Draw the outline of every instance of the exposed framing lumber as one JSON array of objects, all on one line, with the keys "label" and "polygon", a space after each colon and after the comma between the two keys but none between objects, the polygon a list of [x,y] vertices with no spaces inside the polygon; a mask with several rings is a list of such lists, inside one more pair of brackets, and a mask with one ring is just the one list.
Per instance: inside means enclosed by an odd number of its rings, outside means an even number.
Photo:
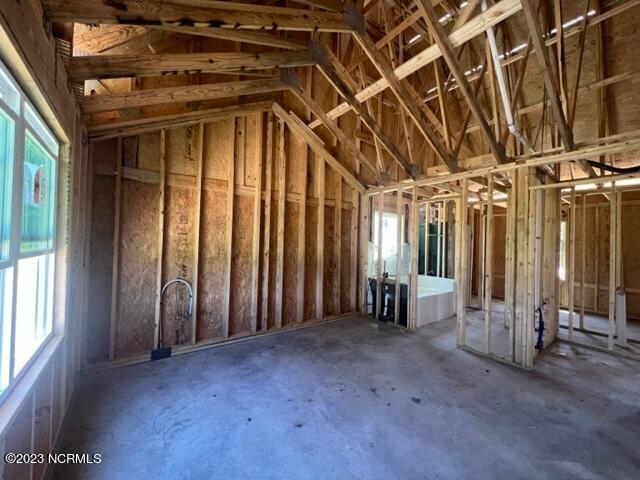
[{"label": "exposed framing lumber", "polygon": [[150,28],[197,36],[221,39],[235,42],[253,44],[291,50],[301,50],[307,47],[304,43],[268,33],[258,32],[250,30],[244,30],[216,27],[194,27],[182,25],[149,25]]},{"label": "exposed framing lumber", "polygon": [[[556,125],[559,131],[566,151],[571,151],[575,147],[572,130],[566,119],[557,84],[555,70],[549,58],[540,24],[538,20],[537,12],[533,5],[532,0],[521,0],[526,22],[530,32],[531,42],[535,48],[537,60],[542,72],[545,87],[551,106]],[[596,177],[597,175],[591,166],[584,159],[578,159],[578,162],[584,172],[590,177]]]},{"label": "exposed framing lumber", "polygon": [[235,118],[230,119],[231,129],[231,138],[233,139],[227,183],[227,194],[225,210],[227,213],[227,224],[225,234],[225,250],[226,260],[223,293],[224,291],[224,303],[222,309],[223,317],[222,334],[223,338],[228,338],[229,334],[231,299],[231,273],[233,250],[232,252],[233,242],[233,220],[235,181],[236,134],[236,123]]},{"label": "exposed framing lumber", "polygon": [[493,174],[488,177],[489,186],[487,192],[488,194],[486,219],[485,242],[485,246],[484,293],[484,306],[485,310],[484,325],[484,347],[486,355],[491,353],[491,337],[492,305],[493,275],[493,235],[494,227]]},{"label": "exposed framing lumber", "polygon": [[160,132],[160,157],[159,161],[160,165],[159,180],[158,221],[157,243],[158,249],[158,256],[156,264],[156,293],[155,304],[154,327],[154,348],[157,348],[164,340],[159,336],[163,334],[161,326],[162,318],[161,304],[162,298],[162,274],[164,243],[165,196],[166,174],[166,133],[163,128]]},{"label": "exposed framing lumber", "polygon": [[274,101],[266,101],[252,102],[201,110],[138,119],[92,126],[87,127],[91,140],[97,141],[124,136],[134,136],[162,129],[178,128],[197,124],[201,121],[208,123],[237,116],[270,111]]},{"label": "exposed framing lumber", "polygon": [[285,122],[280,118],[278,133],[278,153],[277,157],[278,179],[278,200],[276,232],[276,270],[275,277],[274,320],[275,328],[282,328],[283,304],[283,279],[284,257],[284,239],[285,219],[286,197],[286,165],[285,142]]},{"label": "exposed framing lumber", "polygon": [[194,225],[194,247],[193,270],[192,288],[193,292],[192,301],[191,332],[191,344],[196,344],[197,340],[197,325],[199,282],[199,263],[200,243],[202,208],[202,200],[204,157],[204,122],[200,121],[198,130],[196,178],[195,187],[195,203],[194,208],[195,212]]},{"label": "exposed framing lumber", "polygon": [[358,100],[348,84],[331,64],[328,60],[325,48],[316,44],[310,45],[311,56],[317,62],[317,66],[329,82],[335,89],[352,107],[375,136],[399,165],[414,179],[419,175],[419,170],[417,166],[410,163],[399,150],[398,148],[388,135],[384,132],[379,124],[369,113],[362,103]]},{"label": "exposed framing lumber", "polygon": [[[569,340],[573,340],[574,320],[574,305],[575,301],[574,297],[575,287],[575,247],[576,225],[576,208],[577,208],[575,187],[572,187],[571,192],[571,199],[569,225],[568,259],[567,260],[566,276],[568,289],[568,336]],[[582,237],[584,243],[586,239]]]},{"label": "exposed framing lumber", "polygon": [[314,65],[305,49],[289,51],[265,52],[260,53],[238,52],[189,53],[181,54],[173,53],[142,55],[107,55],[75,56],[70,58],[68,68],[70,80],[76,82],[92,79],[117,78],[204,73],[243,73],[251,71],[270,70],[280,68],[290,68]]},{"label": "exposed framing lumber", "polygon": [[336,201],[334,209],[334,236],[333,255],[335,263],[335,273],[333,285],[332,299],[333,308],[330,314],[339,315],[341,311],[341,293],[342,289],[341,280],[342,229],[342,176],[335,174],[334,192]]},{"label": "exposed framing lumber", "polygon": [[[370,188],[369,193],[373,195],[393,191],[400,187],[437,185],[462,179],[485,176],[492,173],[501,173],[526,168],[576,161],[586,157],[631,151],[640,150],[640,138],[635,137],[631,138],[624,138],[607,144],[590,146],[572,151],[543,155],[515,157],[515,161],[501,165],[489,165],[474,169],[457,173],[425,178],[408,182],[397,182],[381,187]],[[609,176],[582,180],[589,183],[602,183],[608,181]]]},{"label": "exposed framing lumber", "polygon": [[325,231],[325,210],[326,180],[325,163],[320,157],[317,162],[318,214],[317,236],[316,243],[317,250],[316,261],[316,297],[315,310],[317,319],[324,319],[324,253]]},{"label": "exposed framing lumber", "polygon": [[290,91],[310,110],[320,119],[325,126],[350,153],[364,166],[372,173],[377,181],[381,181],[381,174],[366,157],[350,138],[341,130],[336,121],[328,117],[327,115],[317,102],[306,92],[300,87],[293,86]]},{"label": "exposed framing lumber", "polygon": [[[502,0],[478,15],[450,34],[448,38],[450,43],[454,48],[459,47],[476,36],[482,34],[488,29],[516,13],[522,8],[519,0]],[[403,79],[442,56],[440,49],[437,45],[431,45],[394,69],[394,73],[398,79]],[[363,102],[375,96],[390,86],[385,79],[381,78],[357,93],[356,97],[359,102]],[[348,112],[351,108],[347,102],[343,102],[328,112],[329,117],[334,119]],[[308,125],[313,129],[320,125],[320,121],[316,120]]]},{"label": "exposed framing lumber", "polygon": [[422,102],[420,97],[408,81],[397,78],[390,63],[384,55],[378,50],[366,31],[359,31],[354,24],[353,36],[382,76],[387,82],[400,103],[408,113],[411,118],[440,160],[444,162],[451,173],[459,170],[458,166],[429,124],[428,117],[424,111],[428,107]]},{"label": "exposed framing lumber", "polygon": [[459,221],[457,227],[457,238],[461,239],[455,243],[460,244],[458,268],[456,272],[456,286],[457,290],[456,299],[456,313],[457,319],[456,326],[456,342],[459,347],[466,344],[466,321],[465,317],[466,307],[466,301],[469,284],[467,280],[469,277],[468,273],[469,265],[469,249],[467,245],[469,239],[468,234],[468,227],[466,211],[466,207],[468,204],[468,178],[462,179],[462,192],[459,201]]},{"label": "exposed framing lumber", "polygon": [[[255,173],[256,171],[254,191],[252,246],[251,269],[251,329],[252,333],[256,333],[258,329],[259,287],[260,247],[261,222],[262,212],[261,206],[262,202],[263,153],[263,147],[262,142],[260,140],[256,157]],[[261,139],[264,130],[263,125],[263,119],[264,115],[260,114],[258,119],[257,126]]]},{"label": "exposed framing lumber", "polygon": [[196,0],[182,0],[178,2],[166,2],[162,0],[124,0],[117,2],[105,2],[98,0],[48,0],[53,20],[62,23],[74,22],[93,24],[107,23],[141,25],[186,25],[198,27],[220,27],[230,29],[310,31],[331,32],[348,32],[349,28],[345,23],[341,14],[300,9],[211,0],[203,2]]},{"label": "exposed framing lumber", "polygon": [[113,249],[112,258],[112,277],[111,302],[109,332],[109,351],[108,356],[110,361],[115,358],[117,335],[117,328],[119,301],[119,291],[118,287],[119,275],[119,258],[120,236],[121,199],[122,185],[122,154],[123,150],[122,139],[118,138],[117,142],[115,190],[114,223]]},{"label": "exposed framing lumber", "polygon": [[143,90],[139,90],[128,92],[98,95],[84,97],[81,102],[85,114],[169,103],[186,102],[201,100],[208,100],[266,93],[270,93],[288,89],[287,85],[278,78],[267,78],[209,84],[194,85]]},{"label": "exposed framing lumber", "polygon": [[273,109],[274,114],[281,120],[285,121],[289,128],[301,137],[317,155],[325,161],[335,170],[342,175],[345,180],[353,187],[364,194],[365,189],[363,184],[359,181],[339,162],[327,151],[322,142],[307,126],[304,122],[294,115],[292,112],[288,113],[278,104],[274,102]]},{"label": "exposed framing lumber", "polygon": [[262,272],[263,276],[262,283],[262,294],[260,330],[264,333],[268,328],[269,301],[268,303],[269,285],[270,246],[271,216],[272,182],[273,160],[273,136],[275,125],[273,119],[273,113],[269,110],[267,124],[266,152],[265,169],[266,169],[265,182],[264,217],[264,226],[262,248]]},{"label": "exposed framing lumber", "polygon": [[506,158],[504,146],[496,139],[491,130],[467,79],[459,64],[451,42],[439,21],[438,16],[430,2],[423,0],[416,0],[418,7],[422,12],[432,35],[450,69],[452,74],[455,79],[458,86],[475,118],[492,153],[498,163],[506,163]]}]

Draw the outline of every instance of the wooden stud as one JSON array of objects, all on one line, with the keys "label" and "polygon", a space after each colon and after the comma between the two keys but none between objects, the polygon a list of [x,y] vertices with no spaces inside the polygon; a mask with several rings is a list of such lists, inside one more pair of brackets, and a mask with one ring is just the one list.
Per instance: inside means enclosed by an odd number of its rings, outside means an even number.
[{"label": "wooden stud", "polygon": [[231,270],[232,266],[233,228],[233,219],[235,188],[235,178],[236,136],[236,125],[235,118],[231,120],[232,130],[233,146],[231,154],[227,183],[227,197],[225,210],[227,213],[227,225],[225,239],[225,244],[226,264],[223,291],[224,293],[224,302],[222,310],[223,314],[223,338],[228,338],[229,334],[231,299],[231,278],[232,274]]},{"label": "wooden stud", "polygon": [[278,146],[278,198],[276,246],[276,265],[274,302],[275,328],[282,328],[283,306],[283,281],[284,259],[284,240],[285,220],[286,198],[286,166],[285,143],[285,123],[280,119],[278,133],[279,137]]},{"label": "wooden stud", "polygon": [[119,258],[120,236],[121,201],[122,181],[122,155],[123,149],[122,142],[122,138],[118,136],[117,143],[116,167],[115,190],[115,203],[113,249],[112,262],[112,278],[111,301],[109,336],[109,361],[115,358],[117,335],[117,328],[119,300]]},{"label": "wooden stud", "polygon": [[456,243],[460,243],[460,251],[459,270],[456,274],[456,286],[457,290],[456,299],[456,314],[457,318],[456,323],[456,342],[458,347],[466,345],[466,334],[465,301],[469,284],[466,279],[468,278],[468,272],[470,269],[467,244],[468,240],[468,226],[465,212],[468,204],[468,179],[464,178],[462,182],[462,189],[461,196],[459,201],[461,206],[460,211],[460,220],[457,226],[457,236]]},{"label": "wooden stud", "polygon": [[417,308],[418,274],[418,256],[419,250],[418,246],[419,240],[419,214],[417,194],[417,190],[414,186],[412,189],[411,215],[410,224],[411,252],[410,259],[409,298],[409,310],[408,329],[415,329],[417,326]]},{"label": "wooden stud", "polygon": [[251,330],[253,334],[258,331],[258,322],[260,270],[260,247],[262,194],[263,160],[263,147],[262,140],[264,131],[263,118],[263,114],[260,114],[256,126],[259,133],[259,137],[258,148],[256,154],[255,176],[253,215],[252,255],[251,307]]},{"label": "wooden stud", "polygon": [[376,292],[375,315],[376,320],[381,318],[382,298],[382,278],[383,274],[382,267],[383,269],[382,250],[383,243],[382,239],[383,225],[384,201],[385,194],[383,194],[378,196],[377,220],[378,222],[377,227],[377,237],[378,245],[377,243],[376,280]]},{"label": "wooden stud", "polygon": [[[576,202],[575,186],[571,190],[571,200],[569,226],[569,248],[566,272],[566,276],[568,284],[568,336],[569,340],[573,340],[574,320],[574,302],[575,280],[575,246],[576,212],[577,205]],[[586,238],[582,237],[583,245]]]},{"label": "wooden stud", "polygon": [[399,190],[396,194],[396,209],[397,225],[396,248],[395,288],[394,317],[394,322],[396,326],[399,324],[400,308],[400,303],[401,297],[400,293],[401,289],[400,274],[402,243],[402,234],[404,222],[402,220],[403,198],[403,190]]},{"label": "wooden stud", "polygon": [[[617,268],[617,235],[618,223],[617,208],[618,195],[616,191],[616,182],[611,182],[610,208],[609,231],[609,294],[608,317],[608,349],[613,352],[615,344],[615,310],[616,290]],[[595,289],[598,290],[598,284],[596,283]]]},{"label": "wooden stud", "polygon": [[316,288],[316,318],[321,319],[325,318],[324,311],[324,253],[325,231],[325,193],[326,188],[325,163],[319,158],[317,164],[318,210],[317,243]]},{"label": "wooden stud", "polygon": [[580,310],[579,325],[580,329],[584,329],[585,303],[585,286],[586,264],[586,244],[587,246],[586,237],[586,195],[582,194],[581,235],[581,243],[582,247],[581,256],[581,269],[580,292]]},{"label": "wooden stud", "polygon": [[493,236],[494,222],[493,199],[493,175],[488,177],[489,186],[488,189],[487,211],[486,220],[485,260],[484,303],[485,307],[484,326],[484,350],[487,355],[491,353],[491,331],[492,309],[492,293],[493,271]]},{"label": "wooden stud", "polygon": [[194,244],[193,271],[192,288],[193,292],[192,303],[191,330],[191,344],[197,343],[197,323],[199,284],[199,268],[200,246],[202,207],[202,191],[203,179],[204,157],[204,122],[201,121],[198,128],[198,133],[197,160],[195,202],[194,208],[195,212],[194,225]]},{"label": "wooden stud", "polygon": [[264,216],[262,262],[263,279],[262,284],[261,323],[260,331],[264,332],[268,330],[269,296],[269,275],[270,253],[271,210],[272,188],[273,156],[273,144],[274,128],[273,113],[269,111],[267,125],[266,151],[265,170],[266,168],[265,185]]}]

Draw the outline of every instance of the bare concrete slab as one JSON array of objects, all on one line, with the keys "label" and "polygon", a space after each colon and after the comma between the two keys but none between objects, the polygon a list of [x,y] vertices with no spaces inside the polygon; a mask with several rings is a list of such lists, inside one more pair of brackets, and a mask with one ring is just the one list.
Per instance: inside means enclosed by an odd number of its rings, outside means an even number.
[{"label": "bare concrete slab", "polygon": [[455,348],[453,318],[409,333],[359,317],[324,325],[261,338],[155,362],[111,370],[81,378],[63,447],[63,452],[102,454],[101,464],[66,466],[55,471],[55,478],[118,479],[168,478],[175,479],[549,479],[640,479],[640,363],[562,344],[549,348],[530,373],[478,357]]}]

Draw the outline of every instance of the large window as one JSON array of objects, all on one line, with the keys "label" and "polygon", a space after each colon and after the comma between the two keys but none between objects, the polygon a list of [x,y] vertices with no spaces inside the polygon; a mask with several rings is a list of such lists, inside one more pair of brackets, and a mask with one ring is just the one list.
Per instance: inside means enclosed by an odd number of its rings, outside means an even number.
[{"label": "large window", "polygon": [[52,332],[55,233],[56,175],[59,143],[33,107],[4,65],[0,61],[0,395],[15,382]]}]

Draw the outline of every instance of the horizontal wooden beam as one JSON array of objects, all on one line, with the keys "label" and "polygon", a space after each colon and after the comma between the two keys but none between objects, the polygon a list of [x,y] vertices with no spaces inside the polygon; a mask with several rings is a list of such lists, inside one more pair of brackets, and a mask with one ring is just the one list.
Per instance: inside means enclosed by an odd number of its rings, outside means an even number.
[{"label": "horizontal wooden beam", "polygon": [[[453,47],[458,47],[521,10],[520,0],[501,0],[484,12],[478,15],[448,36],[449,41]],[[439,58],[443,55],[438,46],[434,44],[425,49],[394,69],[394,73],[398,79],[403,79]],[[375,96],[389,87],[388,80],[381,78],[356,94],[357,101],[363,102]],[[328,112],[329,117],[335,119],[350,111],[351,107],[346,101]],[[308,125],[312,128],[316,128],[321,124],[319,120],[315,120]]]},{"label": "horizontal wooden beam", "polygon": [[270,111],[273,101],[264,101],[238,104],[234,105],[161,116],[152,117],[87,127],[90,138],[98,141],[123,136],[134,136],[164,128],[168,129],[189,126],[203,121],[207,123],[233,117],[248,115],[254,113]]},{"label": "horizontal wooden beam", "polygon": [[370,188],[368,192],[372,194],[387,193],[402,188],[417,186],[428,186],[461,180],[465,178],[483,177],[488,175],[507,172],[523,168],[528,168],[570,162],[576,162],[586,158],[596,158],[601,155],[640,150],[640,136],[637,131],[635,137],[619,136],[623,139],[609,143],[589,146],[571,151],[546,155],[526,156],[514,157],[514,161],[503,164],[483,166],[475,169],[452,174],[447,174],[436,177],[423,178],[412,181],[397,182],[383,187]]},{"label": "horizontal wooden beam", "polygon": [[364,185],[357,179],[336,159],[326,149],[323,144],[313,132],[298,118],[293,113],[287,113],[278,103],[273,103],[273,112],[278,118],[286,123],[289,128],[308,144],[315,154],[324,159],[328,165],[343,177],[346,182],[361,193],[364,193],[366,185]]},{"label": "horizontal wooden beam", "polygon": [[179,87],[172,87],[156,89],[142,90],[113,94],[97,95],[84,97],[81,103],[85,113],[92,113],[168,103],[215,99],[274,92],[285,90],[289,88],[280,78],[268,78],[242,81],[195,85]]},{"label": "horizontal wooden beam", "polygon": [[109,1],[97,0],[49,0],[50,11],[54,21],[64,23],[72,22],[96,24],[105,23],[139,25],[150,25],[167,24],[188,26],[242,29],[250,29],[337,32],[347,32],[350,28],[344,23],[342,14],[335,13],[233,2],[209,0],[205,2],[198,0],[113,0]]},{"label": "horizontal wooden beam", "polygon": [[68,72],[71,80],[78,82],[91,79],[133,77],[151,76],[171,74],[216,73],[241,73],[245,71],[310,66],[314,63],[310,58],[306,50],[254,53],[240,52],[191,53],[187,54],[131,55],[97,55],[77,57],[71,57],[68,67]]},{"label": "horizontal wooden beam", "polygon": [[252,44],[276,48],[280,48],[292,50],[301,50],[306,48],[306,43],[301,42],[285,38],[272,33],[260,32],[249,30],[241,30],[217,27],[194,27],[181,25],[179,26],[162,24],[164,25],[149,25],[150,28],[184,34],[214,38],[236,42]]}]

